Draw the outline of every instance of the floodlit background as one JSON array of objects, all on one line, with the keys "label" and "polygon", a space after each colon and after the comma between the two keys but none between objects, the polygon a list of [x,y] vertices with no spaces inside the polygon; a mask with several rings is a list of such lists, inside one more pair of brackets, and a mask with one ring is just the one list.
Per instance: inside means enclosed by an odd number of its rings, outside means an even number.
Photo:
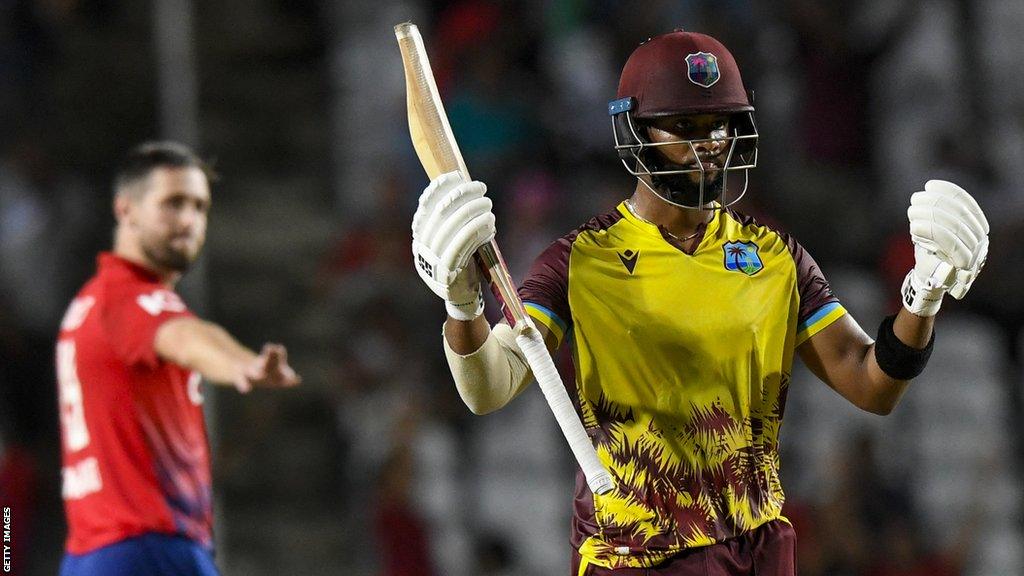
[{"label": "floodlit background", "polygon": [[[992,223],[989,263],[965,301],[944,303],[933,360],[892,416],[862,414],[797,366],[782,434],[787,513],[798,529],[800,575],[1024,575],[1022,356],[1024,197],[1024,4],[1010,0],[924,0],[904,2],[749,1],[469,0],[458,2],[283,0],[1,0],[0,19],[0,498],[13,510],[15,574],[56,574],[65,529],[59,498],[59,443],[51,347],[60,315],[111,239],[111,166],[124,151],[146,138],[177,138],[215,160],[223,180],[216,186],[206,255],[181,288],[191,306],[255,347],[268,340],[284,342],[306,382],[299,390],[238,393],[208,387],[206,397],[215,464],[217,562],[227,575],[566,575],[573,463],[535,386],[496,415],[473,417],[457,398],[441,352],[442,304],[418,281],[411,263],[409,223],[425,179],[408,140],[403,76],[392,25],[411,19],[422,29],[453,127],[473,176],[486,181],[496,204],[500,242],[517,278],[546,244],[626,197],[635,185],[615,157],[606,106],[628,53],[645,38],[680,27],[710,33],[731,48],[755,97],[762,155],[741,209],[793,233],[816,258],[839,296],[869,333],[898,306],[898,285],[913,262],[904,207],[928,178],[953,179],[975,195]],[[415,571],[388,571],[402,561],[418,565]]]}]

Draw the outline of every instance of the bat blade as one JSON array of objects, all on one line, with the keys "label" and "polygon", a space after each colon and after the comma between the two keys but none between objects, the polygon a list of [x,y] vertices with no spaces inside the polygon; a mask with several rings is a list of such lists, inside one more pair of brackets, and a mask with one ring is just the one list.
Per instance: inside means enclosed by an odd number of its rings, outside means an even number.
[{"label": "bat blade", "polygon": [[[614,487],[611,476],[604,468],[576,412],[539,332],[533,327],[495,241],[491,240],[476,251],[476,260],[496,297],[509,324],[518,332],[517,341],[592,491],[598,494],[606,493]],[[407,89],[407,104],[410,132],[415,150],[429,178],[457,170],[469,181],[469,174],[447,119],[419,31],[415,25],[407,22],[396,26],[395,33],[402,53]]]},{"label": "bat blade", "polygon": [[422,39],[417,27],[412,22],[396,25],[395,31],[402,54],[407,90],[407,105],[409,126],[413,145],[424,169],[431,180],[442,174],[458,170],[469,181],[470,176],[451,129],[440,98]]},{"label": "bat blade", "polygon": [[[429,178],[433,179],[442,174],[458,170],[468,181],[470,176],[445,113],[420,33],[415,25],[407,22],[395,26],[395,32],[402,55],[407,89],[407,109],[411,138],[418,157]],[[528,321],[526,313],[496,242],[492,241],[478,250],[475,258],[496,299],[501,306],[503,315],[513,328]]]}]

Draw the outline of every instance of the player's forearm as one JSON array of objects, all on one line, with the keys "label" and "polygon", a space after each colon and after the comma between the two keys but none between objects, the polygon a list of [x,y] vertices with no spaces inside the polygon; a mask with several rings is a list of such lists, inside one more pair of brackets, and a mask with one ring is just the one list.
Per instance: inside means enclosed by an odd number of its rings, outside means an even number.
[{"label": "player's forearm", "polygon": [[448,316],[444,326],[444,334],[448,344],[455,353],[462,355],[468,355],[478,350],[484,343],[490,333],[490,327],[485,317],[481,315],[470,321],[461,321]]},{"label": "player's forearm", "polygon": [[[492,331],[483,320],[483,326],[486,331],[483,341],[467,354],[461,354],[454,349],[448,331],[453,322],[449,320],[445,325],[443,338],[445,353],[458,392],[464,403],[476,414],[485,414],[501,408],[522,391],[529,382],[531,376],[527,362],[519,353],[511,328],[505,324],[497,324]],[[460,338],[465,337],[468,343],[479,334],[460,334]],[[471,324],[455,322],[457,324]]]},{"label": "player's forearm", "polygon": [[876,344],[869,341],[844,351],[839,356],[843,360],[828,365],[808,363],[816,374],[831,387],[852,404],[865,411],[881,415],[887,415],[895,408],[909,384],[909,380],[898,380],[885,373],[880,367],[876,358]]},{"label": "player's forearm", "polygon": [[875,355],[875,345],[872,344],[865,358],[863,369],[866,374],[863,380],[866,384],[864,388],[864,393],[860,401],[856,403],[860,408],[874,414],[887,415],[896,407],[910,384],[910,380],[898,380],[888,375],[879,367]]},{"label": "player's forearm", "polygon": [[200,373],[205,379],[216,384],[231,385],[235,383],[243,372],[245,365],[256,358],[256,354],[238,342],[224,329],[218,325],[195,318],[183,318],[167,322],[158,329],[154,343],[158,355],[163,359]]},{"label": "player's forearm", "polygon": [[[895,408],[905,392],[911,380],[898,378],[886,372],[879,363],[876,353],[879,345],[877,342],[870,346],[864,362],[864,368],[868,374],[869,390],[867,401],[870,411],[880,414],[888,414]],[[932,337],[933,332],[934,316],[922,317],[913,314],[902,307],[894,320],[892,329],[899,343],[916,350],[922,350],[927,346]]]},{"label": "player's forearm", "polygon": [[927,346],[932,337],[934,322],[934,316],[923,317],[912,314],[905,308],[901,307],[894,322],[893,330],[898,339],[904,344],[913,348],[922,349]]}]

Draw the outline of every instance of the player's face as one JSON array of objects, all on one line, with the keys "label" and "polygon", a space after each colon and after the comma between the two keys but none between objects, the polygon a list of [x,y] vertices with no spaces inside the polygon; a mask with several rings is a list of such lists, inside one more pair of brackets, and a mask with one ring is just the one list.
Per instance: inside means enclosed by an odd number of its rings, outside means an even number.
[{"label": "player's face", "polygon": [[[648,126],[648,135],[651,142],[656,144],[682,141],[694,141],[692,147],[688,143],[666,144],[656,147],[657,152],[666,158],[669,163],[682,169],[698,169],[702,165],[709,179],[715,179],[721,176],[728,152],[728,142],[729,116],[721,114],[697,114],[668,116],[652,120]],[[686,175],[692,182],[699,183],[702,172],[696,171]]]},{"label": "player's face", "polygon": [[195,261],[205,241],[208,213],[211,201],[208,180],[201,169],[193,167],[180,168],[158,168],[153,170],[145,183],[146,191],[135,201],[129,216],[129,225],[133,227],[142,251],[153,264],[165,269],[183,272]]}]

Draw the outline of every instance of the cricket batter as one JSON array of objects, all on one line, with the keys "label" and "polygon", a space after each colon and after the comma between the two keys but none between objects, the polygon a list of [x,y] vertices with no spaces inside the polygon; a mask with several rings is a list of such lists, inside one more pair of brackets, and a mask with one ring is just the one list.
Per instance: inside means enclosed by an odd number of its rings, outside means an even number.
[{"label": "cricket batter", "polygon": [[115,179],[114,211],[117,222],[113,252],[99,254],[97,271],[71,303],[63,319],[56,348],[62,445],[62,492],[69,529],[61,576],[216,576],[211,537],[212,520],[210,455],[202,410],[201,378],[246,392],[256,386],[289,387],[300,383],[281,344],[266,344],[258,354],[241,345],[221,327],[195,317],[173,288],[197,257],[204,243],[211,200],[207,165],[187,148],[174,143],[158,142],[140,145],[128,153]]},{"label": "cricket batter", "polygon": [[[908,213],[916,260],[903,285],[903,309],[882,322],[873,341],[841,305],[809,253],[792,237],[730,209],[746,187],[747,171],[756,165],[757,139],[752,105],[732,55],[721,43],[706,35],[678,30],[642,43],[628,59],[609,110],[619,159],[638,180],[632,195],[610,212],[598,216],[551,244],[536,260],[519,293],[552,352],[567,343],[574,361],[576,381],[569,391],[601,459],[616,483],[610,494],[594,495],[578,472],[572,526],[572,575],[794,575],[795,531],[781,513],[784,497],[779,476],[779,433],[794,356],[798,354],[814,374],[857,407],[887,415],[926,364],[934,343],[933,322],[945,292],[961,299],[984,264],[989,224],[974,199],[953,183],[933,180],[912,197]],[[501,408],[532,380],[507,324],[490,327],[483,316],[480,280],[470,255],[495,235],[494,217],[482,183],[464,181],[455,173],[439,176],[423,191],[413,225],[413,248],[421,277],[447,304],[443,344],[460,395],[472,411],[483,414]],[[421,262],[440,263],[432,271]]]}]

